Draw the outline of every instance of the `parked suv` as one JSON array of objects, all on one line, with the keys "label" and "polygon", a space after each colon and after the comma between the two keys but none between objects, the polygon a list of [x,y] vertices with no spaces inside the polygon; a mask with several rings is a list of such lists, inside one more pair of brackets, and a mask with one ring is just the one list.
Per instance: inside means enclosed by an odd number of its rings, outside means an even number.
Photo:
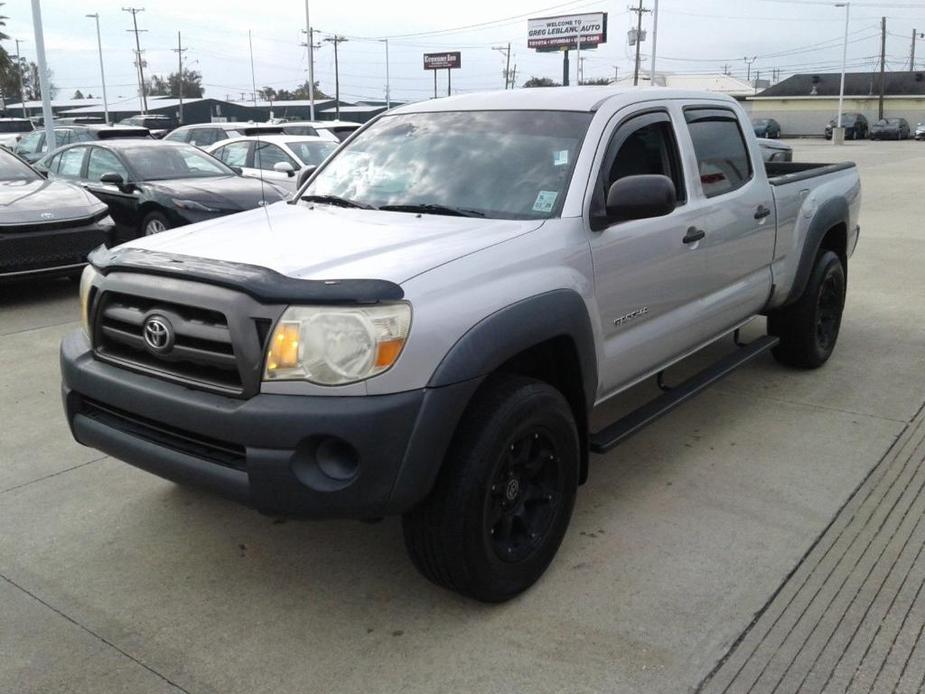
[{"label": "parked suv", "polygon": [[[69,144],[99,140],[132,138],[137,139],[150,139],[150,132],[145,128],[129,126],[87,125],[72,124],[67,126],[54,128],[55,138],[55,144],[52,151]],[[31,132],[20,140],[14,148],[14,152],[30,163],[35,163],[48,153],[48,148],[46,142],[46,131],[42,129]]]},{"label": "parked suv", "polygon": [[162,138],[171,131],[179,126],[176,119],[172,117],[160,114],[135,115],[124,119],[118,123],[121,125],[137,126],[147,128],[150,132],[152,137],[156,139]]},{"label": "parked suv", "polygon": [[0,118],[0,146],[11,149],[21,140],[24,135],[31,133],[34,129],[33,123],[28,118]]},{"label": "parked suv", "polygon": [[[847,264],[859,237],[860,182],[854,164],[765,163],[746,114],[734,99],[712,93],[589,87],[469,94],[407,105],[380,116],[336,150],[290,201],[95,252],[80,285],[84,324],[62,343],[63,393],[68,420],[76,440],[163,477],[210,489],[269,513],[323,518],[403,515],[404,540],[415,566],[432,582],[484,601],[505,601],[532,585],[550,564],[567,529],[579,485],[589,479],[590,454],[603,453],[737,367],[770,351],[783,364],[803,369],[822,367],[835,349],[845,297]],[[682,359],[725,336],[730,354],[625,417],[592,429],[594,409]],[[769,334],[741,347],[737,329],[764,314]]]},{"label": "parked suv", "polygon": [[[869,129],[868,122],[865,116],[859,113],[846,113],[841,116],[841,127],[845,127],[845,139],[852,140],[866,139],[868,135]],[[825,129],[825,137],[827,140],[832,138],[833,130],[836,126],[834,118],[827,125]]]},{"label": "parked suv", "polygon": [[171,141],[185,142],[205,149],[221,141],[232,138],[262,134],[280,134],[284,131],[281,125],[241,122],[225,122],[223,123],[207,123],[181,126],[167,134],[164,139]]},{"label": "parked suv", "polygon": [[903,118],[886,118],[875,122],[871,127],[869,136],[871,140],[891,139],[898,140],[902,140],[909,139],[911,135],[911,129],[908,122]]}]

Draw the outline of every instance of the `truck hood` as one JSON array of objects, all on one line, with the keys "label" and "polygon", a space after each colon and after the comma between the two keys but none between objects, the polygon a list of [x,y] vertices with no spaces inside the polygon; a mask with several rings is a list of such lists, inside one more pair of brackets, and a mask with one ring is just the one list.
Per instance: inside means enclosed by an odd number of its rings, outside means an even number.
[{"label": "truck hood", "polygon": [[498,220],[343,208],[319,204],[313,206],[281,202],[257,209],[172,230],[130,242],[127,247],[261,266],[291,277],[302,279],[380,279],[400,283],[435,267],[539,228],[544,220]]}]

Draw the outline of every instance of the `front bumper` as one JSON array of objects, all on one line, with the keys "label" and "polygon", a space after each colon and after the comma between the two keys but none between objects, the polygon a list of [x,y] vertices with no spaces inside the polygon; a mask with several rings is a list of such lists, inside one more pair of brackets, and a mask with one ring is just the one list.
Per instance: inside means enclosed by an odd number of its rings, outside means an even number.
[{"label": "front bumper", "polygon": [[381,396],[306,396],[260,394],[243,400],[185,387],[97,361],[83,332],[70,333],[61,345],[62,392],[68,421],[76,441],[175,482],[203,487],[267,513],[324,518],[335,517],[364,518],[403,513],[429,494],[455,427],[479,381]]},{"label": "front bumper", "polygon": [[88,253],[102,244],[110,245],[113,241],[114,227],[111,223],[95,223],[75,228],[5,231],[0,227],[0,279],[6,279],[71,273],[77,271],[86,263]]}]

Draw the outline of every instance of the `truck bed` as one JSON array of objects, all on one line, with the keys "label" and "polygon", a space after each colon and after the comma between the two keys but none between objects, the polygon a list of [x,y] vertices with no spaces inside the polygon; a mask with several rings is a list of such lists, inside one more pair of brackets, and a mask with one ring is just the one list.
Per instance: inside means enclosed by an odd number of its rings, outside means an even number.
[{"label": "truck bed", "polygon": [[783,162],[765,162],[765,167],[769,182],[773,187],[813,178],[843,170],[850,169],[856,166],[854,162],[843,162],[831,164],[823,163]]}]

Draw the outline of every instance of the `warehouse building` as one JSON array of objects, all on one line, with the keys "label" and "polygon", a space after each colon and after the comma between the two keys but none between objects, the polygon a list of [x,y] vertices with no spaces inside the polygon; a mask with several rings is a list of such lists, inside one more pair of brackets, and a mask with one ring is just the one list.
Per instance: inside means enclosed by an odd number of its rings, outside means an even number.
[{"label": "warehouse building", "polygon": [[[827,123],[837,115],[841,73],[796,74],[747,99],[752,119],[773,118],[780,123],[785,136],[821,136]],[[880,72],[846,73],[844,106],[842,110],[846,113],[862,113],[872,124],[878,120],[881,83],[883,88],[884,117],[905,118],[914,129],[916,123],[925,121],[925,72],[885,72],[882,78]]]}]

